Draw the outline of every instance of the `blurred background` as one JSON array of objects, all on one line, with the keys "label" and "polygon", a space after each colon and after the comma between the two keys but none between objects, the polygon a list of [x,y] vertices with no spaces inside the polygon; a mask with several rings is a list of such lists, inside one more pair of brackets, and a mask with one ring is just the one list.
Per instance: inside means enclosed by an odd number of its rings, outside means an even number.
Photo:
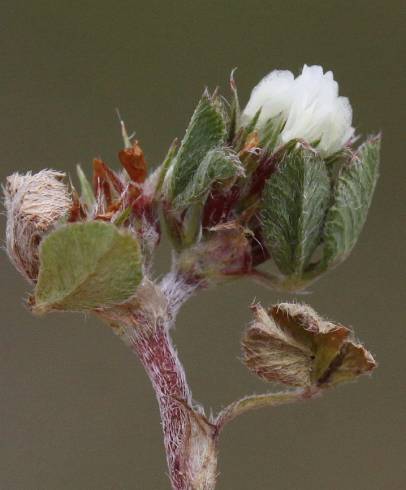
[{"label": "blurred background", "polygon": [[[284,68],[298,72],[304,64],[320,64],[334,72],[342,93],[352,101],[356,128],[361,135],[383,130],[382,173],[366,227],[354,252],[345,264],[312,287],[312,294],[303,298],[324,315],[352,326],[381,364],[373,376],[330,392],[320,400],[245,415],[225,429],[220,446],[218,490],[300,490],[321,489],[394,490],[406,488],[406,401],[405,378],[406,335],[403,298],[405,245],[405,102],[405,16],[401,1],[354,0],[194,1],[109,1],[1,0],[0,85],[1,180],[14,171],[38,170],[50,167],[71,172],[78,161],[88,170],[95,155],[116,166],[121,139],[115,108],[119,107],[129,129],[136,131],[151,165],[158,165],[174,137],[181,135],[205,85],[228,92],[228,75],[234,66],[241,98],[244,104],[254,84],[273,68]],[[1,317],[0,340],[0,489],[5,490],[155,490],[168,488],[157,406],[151,388],[136,358],[108,329],[93,318],[64,314],[33,318],[22,305],[29,288],[2,253],[0,260]],[[240,335],[250,316],[248,306],[254,297],[266,304],[294,298],[269,292],[245,280],[197,296],[181,311],[174,336],[196,399],[215,411],[240,396],[269,389],[246,370],[238,360]],[[168,247],[164,244],[158,259],[159,272],[168,267]]]}]

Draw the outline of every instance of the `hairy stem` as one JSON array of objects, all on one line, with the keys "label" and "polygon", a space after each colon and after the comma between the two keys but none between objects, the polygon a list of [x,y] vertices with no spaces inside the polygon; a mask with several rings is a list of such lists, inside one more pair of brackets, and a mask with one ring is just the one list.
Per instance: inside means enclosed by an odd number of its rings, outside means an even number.
[{"label": "hairy stem", "polygon": [[165,328],[160,326],[151,335],[141,336],[130,346],[138,356],[144,368],[150,379],[158,401],[162,424],[167,461],[173,488],[177,490],[188,488],[185,479],[183,456],[183,443],[187,435],[185,431],[188,425],[188,414],[178,400],[183,400],[187,405],[191,405],[191,392],[187,384],[184,371],[179,361],[176,353],[171,343],[168,333]]},{"label": "hairy stem", "polygon": [[133,304],[101,313],[107,319],[117,333],[139,358],[151,382],[158,401],[162,425],[166,455],[171,483],[173,490],[213,490],[215,486],[217,461],[216,428],[205,418],[202,408],[193,405],[192,395],[186,379],[185,373],[171,340],[169,331],[179,307],[191,294],[190,286],[178,281],[176,276],[168,275],[158,286],[150,282],[145,282]]}]

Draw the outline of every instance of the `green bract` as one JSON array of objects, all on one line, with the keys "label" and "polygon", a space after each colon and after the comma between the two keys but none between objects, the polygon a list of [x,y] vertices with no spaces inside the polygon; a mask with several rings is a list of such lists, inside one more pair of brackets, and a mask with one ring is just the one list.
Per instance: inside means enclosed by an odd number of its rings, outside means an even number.
[{"label": "green bract", "polygon": [[112,306],[126,301],[133,295],[142,278],[140,247],[136,239],[128,233],[122,233],[114,225],[97,221],[82,223],[68,224],[51,233],[42,243],[40,249],[40,270],[37,284],[35,290],[35,298],[34,312],[42,313],[52,310],[62,310],[83,311]]}]

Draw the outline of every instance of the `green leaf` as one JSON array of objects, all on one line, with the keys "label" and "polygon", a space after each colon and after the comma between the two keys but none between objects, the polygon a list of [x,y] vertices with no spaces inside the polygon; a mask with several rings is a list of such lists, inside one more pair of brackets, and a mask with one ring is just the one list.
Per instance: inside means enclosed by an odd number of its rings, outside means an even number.
[{"label": "green leaf", "polygon": [[237,154],[231,150],[222,148],[216,148],[209,151],[200,163],[188,184],[185,188],[183,192],[177,195],[174,202],[175,207],[186,207],[194,203],[202,203],[214,184],[222,182],[233,181],[238,176],[244,175],[244,170]]},{"label": "green leaf", "polygon": [[378,177],[380,142],[380,137],[373,137],[366,141],[358,150],[350,162],[343,165],[340,170],[336,183],[333,196],[334,201],[327,214],[324,230],[324,256],[322,262],[325,268],[336,265],[344,260],[349,254],[354,246],[365,223]]},{"label": "green leaf", "polygon": [[273,259],[282,273],[289,276],[301,276],[309,263],[316,248],[319,244],[323,221],[329,200],[330,186],[328,174],[323,161],[314,150],[299,146],[286,151],[277,171],[269,178],[265,186],[260,215],[263,224],[264,234]]},{"label": "green leaf", "polygon": [[190,123],[180,147],[172,169],[170,191],[172,196],[174,197],[182,193],[191,180],[199,165],[208,152],[210,150],[221,145],[224,141],[226,134],[226,127],[219,99],[215,98],[211,98],[205,93],[199,103],[191,119]]},{"label": "green leaf", "polygon": [[35,291],[35,301],[34,312],[42,313],[52,310],[84,311],[102,307],[107,307],[124,302],[133,295],[142,278],[140,247],[135,238],[127,233],[122,233],[112,224],[94,221],[94,222],[68,224],[51,233],[40,245],[40,269],[38,281]]},{"label": "green leaf", "polygon": [[79,179],[81,190],[81,197],[84,203],[85,204],[89,207],[91,207],[95,202],[95,198],[92,187],[82,169],[79,163],[76,167],[77,173]]}]

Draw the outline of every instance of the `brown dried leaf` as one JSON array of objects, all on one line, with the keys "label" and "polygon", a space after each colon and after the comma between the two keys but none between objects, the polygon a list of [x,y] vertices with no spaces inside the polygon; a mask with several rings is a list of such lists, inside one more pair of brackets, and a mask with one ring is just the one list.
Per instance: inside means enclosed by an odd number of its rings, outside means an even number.
[{"label": "brown dried leaf", "polygon": [[242,341],[244,360],[247,367],[265,380],[278,382],[292,386],[304,387],[317,386],[326,386],[349,380],[369,371],[375,367],[375,363],[370,353],[361,346],[353,342],[350,337],[350,331],[347,327],[324,320],[311,308],[307,305],[283,303],[272,307],[268,312],[258,304],[253,306],[255,321],[248,329]]},{"label": "brown dried leaf", "polygon": [[297,341],[306,344],[311,352],[311,380],[312,384],[318,380],[324,373],[330,364],[339,352],[342,344],[348,338],[350,331],[348,328],[342,325],[329,322],[320,317],[311,307],[302,304],[288,303],[283,303],[273,307],[270,312],[275,322],[291,334]]},{"label": "brown dried leaf", "polygon": [[144,153],[136,140],[131,148],[126,148],[120,151],[118,155],[121,163],[127,172],[132,181],[137,183],[141,183],[145,181],[147,174],[147,165],[144,157]]},{"label": "brown dried leaf", "polygon": [[376,363],[370,352],[365,349],[362,345],[350,342],[348,342],[343,346],[342,353],[342,357],[337,360],[341,361],[331,372],[329,377],[323,383],[330,385],[335,385],[342,382],[350,381],[357,376],[371,372],[376,367]]},{"label": "brown dried leaf", "polygon": [[107,180],[105,171],[106,165],[102,160],[98,159],[93,159],[93,187],[94,193],[97,198],[103,196],[107,205],[110,205],[112,201],[111,191],[110,186]]},{"label": "brown dried leaf", "polygon": [[281,328],[267,313],[260,305],[254,305],[253,310],[256,321],[250,326],[243,340],[243,345],[244,361],[247,367],[262,378],[268,381],[276,381],[293,386],[303,386],[310,385],[310,378],[312,351],[306,344],[296,341],[289,331]]},{"label": "brown dried leaf", "polygon": [[80,199],[78,193],[74,190],[73,189],[71,193],[72,203],[71,208],[70,208],[68,217],[67,222],[72,223],[79,221],[86,218],[86,213],[82,205],[81,204]]},{"label": "brown dried leaf", "polygon": [[110,207],[114,204],[113,196],[116,197],[121,195],[124,190],[124,185],[114,171],[110,169],[106,163],[99,159],[93,159],[93,186],[95,194],[97,197],[103,196],[107,206]]}]

